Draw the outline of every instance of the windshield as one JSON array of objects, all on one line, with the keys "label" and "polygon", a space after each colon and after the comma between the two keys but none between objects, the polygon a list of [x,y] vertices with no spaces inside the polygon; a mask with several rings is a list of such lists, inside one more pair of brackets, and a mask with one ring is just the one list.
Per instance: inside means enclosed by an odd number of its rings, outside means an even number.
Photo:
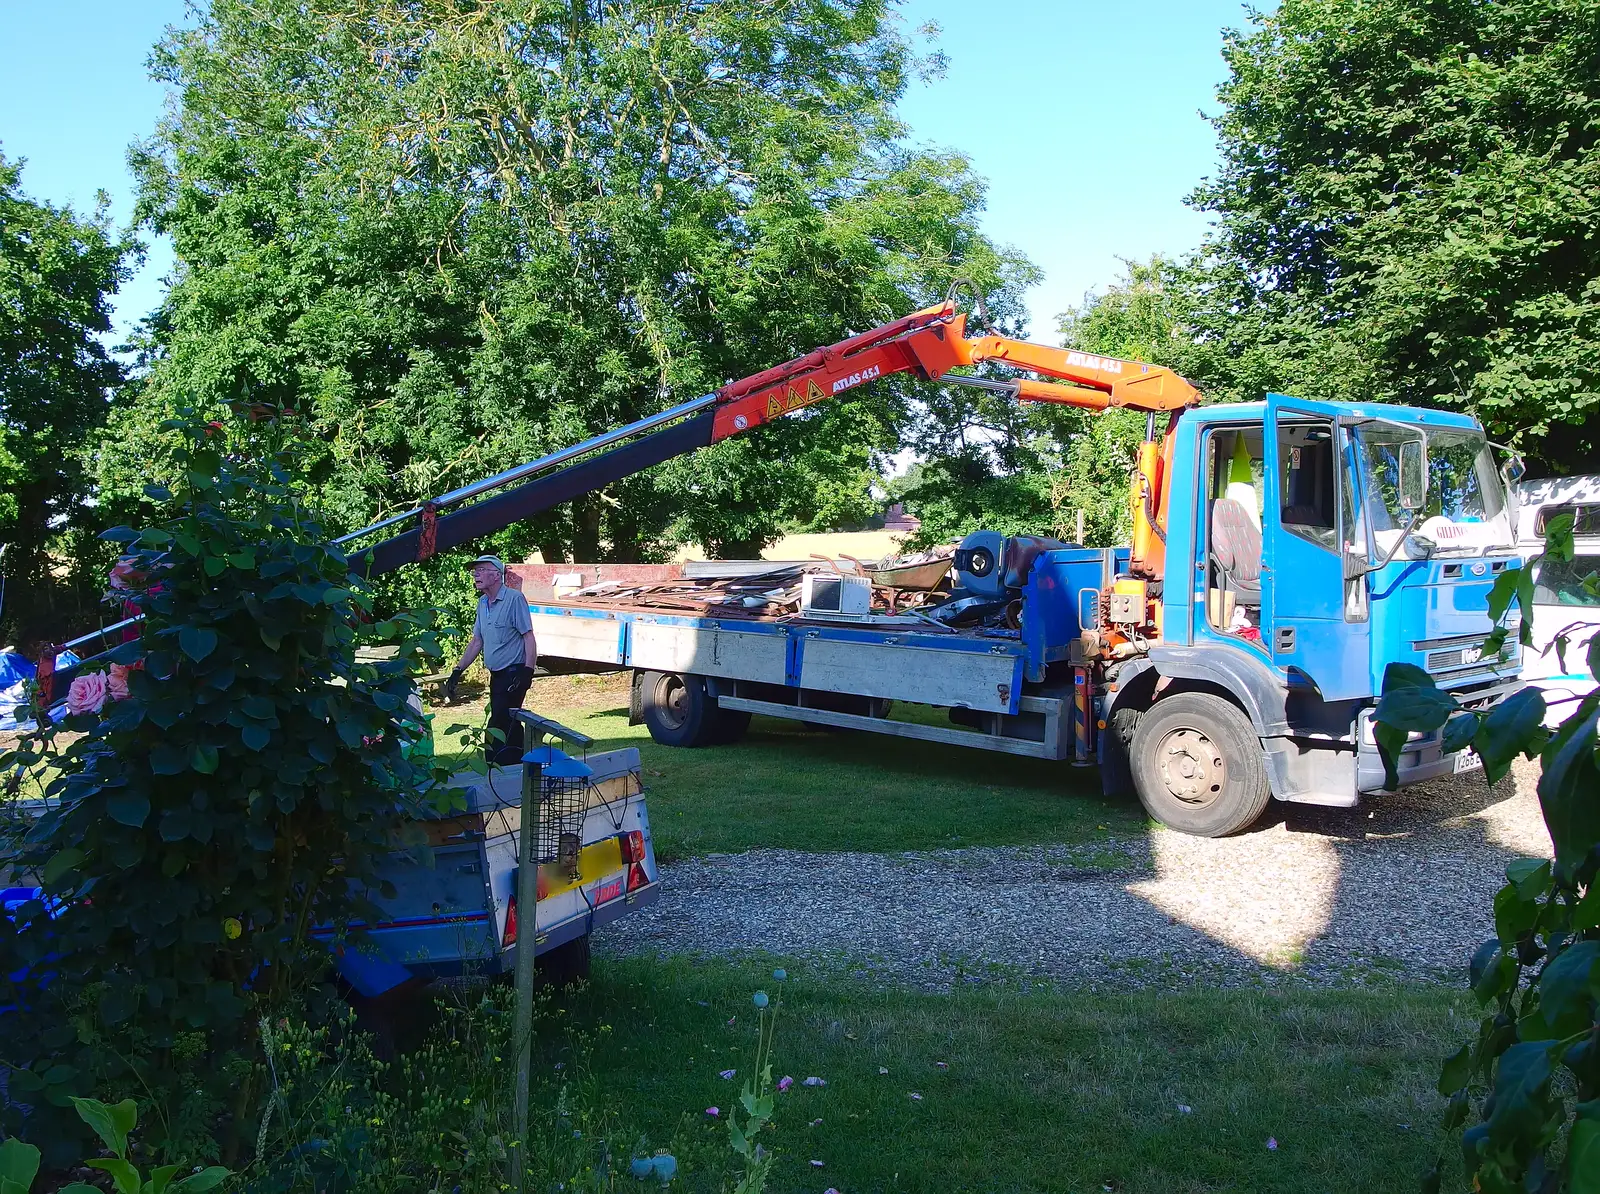
[{"label": "windshield", "polygon": [[[1415,536],[1439,550],[1480,550],[1494,546],[1510,546],[1512,538],[1504,491],[1485,437],[1476,431],[1433,431],[1427,434],[1429,484],[1425,505],[1416,515]],[[1368,517],[1382,552],[1411,520],[1414,513],[1399,506],[1398,494],[1400,444],[1416,435],[1407,428],[1371,423],[1356,431],[1363,477],[1363,517]]]}]

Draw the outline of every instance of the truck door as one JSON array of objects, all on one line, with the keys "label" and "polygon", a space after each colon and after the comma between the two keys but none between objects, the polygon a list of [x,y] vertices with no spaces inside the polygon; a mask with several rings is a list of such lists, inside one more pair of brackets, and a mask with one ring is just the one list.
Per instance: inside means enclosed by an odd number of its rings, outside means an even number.
[{"label": "truck door", "polygon": [[1262,638],[1275,666],[1290,684],[1311,681],[1326,702],[1366,697],[1371,693],[1365,579],[1345,581],[1342,545],[1355,533],[1353,455],[1333,405],[1269,395],[1264,430]]}]

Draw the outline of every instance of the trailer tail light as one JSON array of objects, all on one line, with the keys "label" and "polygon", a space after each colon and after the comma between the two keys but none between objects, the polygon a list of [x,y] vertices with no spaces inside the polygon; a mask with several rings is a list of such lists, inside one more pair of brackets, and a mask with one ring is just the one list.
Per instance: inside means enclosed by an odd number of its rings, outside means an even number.
[{"label": "trailer tail light", "polygon": [[[508,906],[505,927],[502,939],[502,949],[516,944],[518,931],[517,924],[517,900],[516,895],[518,880],[518,870],[512,870],[512,888]],[[544,899],[548,893],[548,882],[542,871],[536,879],[536,899]]]},{"label": "trailer tail light", "polygon": [[619,836],[619,842],[622,858],[627,867],[627,890],[631,892],[649,883],[643,864],[646,854],[645,838],[642,831],[636,830]]}]

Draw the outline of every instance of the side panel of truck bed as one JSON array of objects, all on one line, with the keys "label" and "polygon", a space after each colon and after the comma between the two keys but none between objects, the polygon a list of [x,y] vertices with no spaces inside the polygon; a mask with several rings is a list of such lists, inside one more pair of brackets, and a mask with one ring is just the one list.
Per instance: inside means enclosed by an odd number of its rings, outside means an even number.
[{"label": "side panel of truck bed", "polygon": [[639,668],[1014,715],[1020,708],[1025,649],[1019,639],[804,622],[779,623],[591,609],[530,602],[532,626],[542,655]]}]

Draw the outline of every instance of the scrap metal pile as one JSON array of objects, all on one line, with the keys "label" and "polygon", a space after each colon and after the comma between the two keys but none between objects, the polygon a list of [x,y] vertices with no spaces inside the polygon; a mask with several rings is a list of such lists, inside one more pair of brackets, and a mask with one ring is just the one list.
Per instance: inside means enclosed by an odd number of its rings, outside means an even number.
[{"label": "scrap metal pile", "polygon": [[566,594],[564,600],[588,606],[655,610],[687,614],[769,619],[800,616],[804,577],[812,574],[866,577],[871,583],[871,615],[883,617],[902,616],[940,603],[949,597],[948,577],[954,553],[953,544],[910,556],[888,558],[871,565],[846,556],[841,564],[821,555],[810,561],[771,565],[752,560],[747,570],[728,571],[720,564],[715,575],[692,575],[644,583],[605,581]]}]

